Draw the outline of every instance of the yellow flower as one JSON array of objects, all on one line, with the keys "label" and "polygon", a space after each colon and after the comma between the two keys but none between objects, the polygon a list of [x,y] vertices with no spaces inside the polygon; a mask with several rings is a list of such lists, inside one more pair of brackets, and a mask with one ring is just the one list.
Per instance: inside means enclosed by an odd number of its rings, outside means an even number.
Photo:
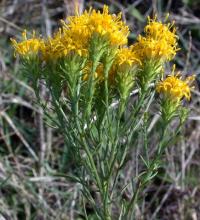
[{"label": "yellow flower", "polygon": [[175,75],[172,75],[174,74],[168,76],[166,79],[158,83],[156,87],[157,92],[163,94],[164,96],[165,97],[173,101],[179,101],[183,98],[185,97],[189,101],[191,97],[191,93],[190,84],[194,81],[195,77],[193,76],[188,77],[184,80],[182,80],[179,73]]},{"label": "yellow flower", "polygon": [[103,8],[103,12],[97,11],[91,8],[88,12],[87,10],[81,15],[79,15],[68,17],[67,20],[69,22],[65,23],[63,21],[64,33],[70,36],[79,46],[83,45],[87,48],[89,41],[94,33],[98,33],[100,36],[104,36],[107,37],[111,45],[118,46],[127,44],[127,38],[129,33],[129,29],[121,19],[121,14],[120,12],[117,16],[115,15],[109,14],[108,7],[109,6],[104,6]]},{"label": "yellow flower", "polygon": [[62,29],[59,29],[57,33],[52,37],[49,37],[45,42],[42,48],[41,47],[42,55],[44,60],[55,60],[64,56],[65,56],[71,51],[75,48],[72,44],[72,40],[71,39],[66,37],[64,38],[63,36]]},{"label": "yellow flower", "polygon": [[140,36],[138,37],[138,41],[134,46],[134,48],[137,52],[138,50],[138,55],[141,59],[142,60],[148,59],[159,60],[171,60],[176,54],[176,50],[174,50],[174,48],[170,46],[169,45],[167,41],[163,39],[157,40],[152,39],[154,38],[148,38]]},{"label": "yellow flower", "polygon": [[95,33],[99,34],[101,37],[105,37],[109,41],[110,45],[114,46],[118,46],[123,45],[127,43],[127,37],[129,33],[129,30],[125,23],[121,21],[121,14],[116,15],[112,15],[108,13],[108,6],[104,6],[102,14],[100,11],[96,11],[91,8],[88,12],[87,10],[81,15],[72,16],[67,18],[67,23],[62,22],[63,34],[63,41],[70,39],[75,51],[82,55],[86,55],[87,53],[89,44],[92,37]]},{"label": "yellow flower", "polygon": [[33,32],[32,37],[33,38],[27,39],[27,33],[25,29],[24,32],[22,34],[23,41],[22,41],[18,43],[15,39],[11,39],[12,44],[15,50],[15,55],[18,54],[22,56],[30,55],[33,54],[37,54],[41,48],[44,42],[40,39],[35,37],[35,32]]},{"label": "yellow flower", "polygon": [[127,43],[127,37],[129,33],[129,29],[121,20],[121,13],[117,16],[108,14],[108,7],[104,6],[102,13],[91,8],[88,12],[87,9],[83,14],[79,15],[78,13],[74,16],[68,17],[66,22],[62,21],[62,28],[55,34],[53,38],[49,38],[46,42],[42,50],[43,52],[44,59],[52,58],[55,59],[65,56],[72,51],[74,51],[81,56],[87,56],[89,44],[92,36],[95,33],[99,34],[102,38],[104,35],[109,42],[112,46],[116,46],[123,45]]},{"label": "yellow flower", "polygon": [[155,17],[152,19],[151,20],[149,16],[148,18],[148,23],[144,29],[146,36],[155,40],[166,40],[170,45],[174,45],[174,47],[177,43],[178,36],[176,34],[176,28],[174,27],[174,23],[170,23],[164,24],[156,20],[158,19]]},{"label": "yellow flower", "polygon": [[175,53],[179,50],[177,47],[177,41],[178,37],[176,34],[176,30],[173,23],[163,24],[160,22],[156,21],[156,17],[153,19],[148,18],[148,23],[146,27],[144,29],[145,35],[144,37],[140,35],[138,36],[137,41],[133,46],[135,51],[137,51],[139,57],[143,60],[147,59],[160,60],[164,61],[173,59],[173,57],[177,54]]},{"label": "yellow flower", "polygon": [[131,74],[130,72],[134,66],[135,67],[136,67],[142,64],[139,58],[133,49],[133,48],[131,45],[130,47],[126,47],[118,49],[116,55],[115,59],[110,70],[109,74],[109,78],[110,82],[115,82],[116,80],[116,76],[118,79],[118,75],[121,75],[121,77],[123,77],[122,75],[124,75]]},{"label": "yellow flower", "polygon": [[117,56],[115,64],[116,65],[120,66],[125,65],[131,66],[134,65],[140,65],[141,63],[141,62],[138,56],[134,50],[133,51],[133,46],[128,47],[130,48],[125,47],[127,48],[122,48],[118,50]]},{"label": "yellow flower", "polygon": [[108,6],[104,6],[102,13],[91,8],[88,12],[87,9],[83,14],[79,15],[78,12],[75,16],[71,16],[67,18],[67,22],[62,21],[62,26],[60,30],[55,34],[53,38],[49,38],[46,42],[42,50],[43,52],[44,59],[52,58],[55,59],[65,56],[72,51],[73,51],[82,56],[87,56],[88,52],[89,44],[93,34],[99,34],[100,37],[104,37],[109,40],[110,45],[114,46],[118,46],[123,45],[127,43],[127,37],[129,33],[129,30],[125,23],[121,21],[121,14],[116,15],[112,15],[108,13]]}]

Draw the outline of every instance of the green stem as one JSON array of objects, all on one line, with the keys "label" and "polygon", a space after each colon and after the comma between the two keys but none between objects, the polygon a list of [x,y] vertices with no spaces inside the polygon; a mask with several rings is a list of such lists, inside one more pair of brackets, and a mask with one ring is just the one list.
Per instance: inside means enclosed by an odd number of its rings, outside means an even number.
[{"label": "green stem", "polygon": [[82,137],[83,146],[89,160],[91,168],[92,168],[92,172],[94,175],[95,179],[97,183],[97,185],[99,189],[101,194],[103,193],[103,189],[100,178],[98,174],[98,173],[94,160],[90,151],[87,144],[83,138]]},{"label": "green stem", "polygon": [[108,100],[109,95],[108,88],[108,77],[109,69],[107,64],[104,68],[104,79],[105,77],[104,82],[104,87],[105,97],[105,101],[106,109],[108,110],[109,109]]},{"label": "green stem", "polygon": [[91,113],[92,105],[92,101],[94,94],[94,76],[96,69],[98,65],[98,60],[94,60],[92,63],[91,73],[89,78],[88,89],[88,94],[85,96],[87,96],[86,103],[86,108],[84,114],[84,119],[85,117],[88,122],[90,114]]},{"label": "green stem", "polygon": [[132,198],[126,210],[125,217],[125,219],[128,219],[128,217],[131,211],[134,207],[136,203],[139,193],[142,187],[142,183],[141,185],[140,181],[135,192],[134,193]]},{"label": "green stem", "polygon": [[129,129],[130,125],[133,124],[133,120],[135,122],[137,117],[136,117],[140,110],[144,102],[146,96],[146,92],[143,92],[142,94],[141,92],[138,98],[138,102],[133,111],[130,115],[128,119],[127,118],[127,122],[124,126],[124,130],[123,128],[124,132],[128,131],[126,130]]},{"label": "green stem", "polygon": [[108,197],[109,189],[109,183],[107,182],[104,188],[104,194],[103,203],[104,215],[106,220],[111,220],[111,215],[110,213],[111,209],[110,211],[109,196]]},{"label": "green stem", "polygon": [[[168,123],[164,123],[160,139],[160,143],[157,150],[155,157],[151,163],[151,165],[149,165],[149,162],[147,150],[147,146],[146,140],[147,142],[147,137],[145,133],[145,150],[148,163],[148,167],[149,166],[146,172],[145,176],[148,176],[146,177],[153,175],[152,173],[155,172],[154,167],[155,167],[154,164],[156,164],[160,157],[163,151],[165,144],[165,139]],[[138,186],[126,210],[126,219],[130,213],[131,209],[133,209],[137,200],[139,194],[143,186],[144,187],[151,179],[152,181],[152,178],[148,179],[144,178],[145,179],[139,180]]]}]

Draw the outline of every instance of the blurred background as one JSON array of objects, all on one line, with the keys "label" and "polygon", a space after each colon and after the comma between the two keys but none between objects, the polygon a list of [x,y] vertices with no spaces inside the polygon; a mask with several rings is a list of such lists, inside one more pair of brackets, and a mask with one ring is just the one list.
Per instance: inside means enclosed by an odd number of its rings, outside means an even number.
[{"label": "blurred background", "polygon": [[[34,93],[29,80],[21,73],[18,59],[14,57],[9,38],[21,39],[21,32],[25,29],[31,32],[34,28],[39,35],[50,36],[59,26],[60,19],[64,19],[67,15],[74,15],[75,2],[78,2],[81,11],[92,6],[96,9],[101,9],[105,3],[110,6],[110,12],[115,13],[122,11],[123,18],[129,26],[131,31],[129,43],[134,42],[138,34],[142,32],[147,16],[157,14],[158,18],[165,18],[166,14],[170,12],[170,19],[175,21],[179,38],[179,45],[181,49],[178,53],[174,61],[177,67],[185,75],[196,74],[195,88],[193,90],[192,99],[189,104],[191,112],[183,131],[183,135],[166,152],[165,165],[161,168],[158,176],[142,194],[140,204],[136,209],[136,219],[151,220],[157,219],[166,220],[200,220],[200,101],[199,82],[200,66],[200,0],[128,0],[120,1],[110,0],[106,1],[62,0],[0,0],[0,220],[28,220],[32,219],[41,220],[63,220],[84,219],[81,203],[80,185],[67,180],[63,177],[53,177],[52,173],[76,173],[76,167],[72,160],[66,155],[65,162],[61,159],[63,154],[64,142],[61,135],[53,128],[49,128],[44,121],[43,111],[36,105]],[[141,147],[138,143],[131,152],[128,164],[125,170],[124,179],[136,174],[141,165],[139,157]],[[151,132],[152,141],[151,146],[153,152],[154,134],[158,117],[152,113]],[[92,212],[91,207],[86,207],[88,212]],[[46,95],[44,88],[43,93],[44,99]],[[167,66],[168,73],[171,66]],[[128,194],[123,196],[128,199]]]}]

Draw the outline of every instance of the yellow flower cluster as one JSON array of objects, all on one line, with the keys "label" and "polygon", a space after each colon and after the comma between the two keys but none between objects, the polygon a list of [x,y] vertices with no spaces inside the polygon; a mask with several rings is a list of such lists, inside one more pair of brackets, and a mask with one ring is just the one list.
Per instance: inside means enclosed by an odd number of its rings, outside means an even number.
[{"label": "yellow flower cluster", "polygon": [[[152,19],[148,18],[148,22],[144,29],[144,35],[139,35],[136,42],[132,46],[127,46],[128,42],[129,28],[122,20],[120,12],[119,15],[109,14],[108,6],[104,6],[102,12],[93,9],[85,10],[83,14],[76,13],[76,15],[68,17],[66,21],[62,21],[61,27],[53,36],[46,39],[37,38],[34,31],[31,38],[27,38],[26,30],[22,34],[22,42],[11,39],[16,54],[19,54],[21,58],[25,58],[31,62],[35,60],[28,57],[37,57],[37,64],[41,65],[41,69],[48,70],[51,65],[57,70],[56,74],[60,74],[63,78],[67,74],[71,74],[73,68],[78,67],[83,80],[87,83],[88,79],[96,86],[97,82],[100,86],[96,88],[102,88],[103,82],[108,79],[109,83],[106,82],[107,88],[111,88],[119,93],[121,100],[127,100],[136,80],[142,95],[148,91],[150,83],[155,82],[161,77],[165,62],[173,59],[179,49],[177,43],[178,37],[173,23],[163,23],[158,21],[156,17]],[[162,111],[164,115],[171,115],[180,105],[182,98],[189,100],[191,96],[191,89],[190,84],[194,80],[194,76],[189,77],[184,80],[181,79],[180,74],[174,74],[175,67],[170,76],[156,84],[156,91],[161,94]],[[68,64],[71,69],[64,70]],[[59,88],[61,81],[57,83]]]},{"label": "yellow flower cluster", "polygon": [[17,53],[24,56],[31,53],[36,53],[41,50],[43,60],[55,60],[61,57],[64,57],[73,51],[81,56],[87,56],[88,52],[89,44],[93,35],[97,34],[101,37],[108,40],[109,44],[118,48],[117,58],[115,62],[120,66],[125,64],[130,66],[134,64],[141,64],[141,61],[148,59],[170,60],[175,56],[177,49],[177,39],[176,30],[173,24],[163,24],[156,19],[156,17],[153,19],[148,18],[148,23],[144,30],[146,36],[139,35],[136,43],[130,47],[126,47],[129,30],[128,26],[121,20],[121,12],[117,15],[109,14],[108,6],[104,6],[102,13],[91,8],[80,15],[78,13],[74,16],[68,17],[66,22],[62,21],[62,26],[52,38],[51,37],[46,40],[42,40],[33,35],[31,39],[27,39],[26,30],[23,34],[23,41],[18,43],[12,38],[12,43]]},{"label": "yellow flower cluster", "polygon": [[103,8],[103,12],[97,11],[91,8],[90,9],[89,11],[85,11],[82,15],[78,16],[73,16],[68,18],[68,24],[64,24],[64,26],[69,32],[70,37],[75,38],[80,41],[81,39],[84,43],[88,44],[88,41],[94,33],[98,33],[102,36],[106,36],[111,44],[116,46],[125,45],[127,42],[127,38],[129,33],[129,29],[127,25],[121,20],[121,14],[120,12],[117,16],[109,14],[108,6],[104,6]]},{"label": "yellow flower cluster", "polygon": [[91,8],[88,12],[87,10],[81,15],[77,14],[74,16],[68,17],[66,22],[62,21],[62,26],[55,35],[51,38],[49,38],[45,41],[40,40],[33,35],[32,39],[27,40],[26,36],[26,32],[24,32],[23,36],[23,41],[18,43],[12,39],[12,43],[15,49],[16,53],[22,55],[26,55],[33,52],[35,53],[41,50],[42,54],[44,60],[52,59],[54,60],[61,57],[65,56],[72,51],[75,52],[81,56],[85,56],[88,54],[88,50],[89,44],[93,34],[98,34],[99,36],[104,38],[108,41],[110,45],[118,47],[127,44],[127,38],[129,33],[129,29],[127,25],[121,20],[121,13],[117,14],[119,15],[109,14],[108,6],[104,6],[102,13]]},{"label": "yellow flower cluster", "polygon": [[88,12],[87,10],[81,15],[72,16],[67,18],[67,22],[62,21],[62,27],[59,31],[53,38],[48,39],[43,50],[44,57],[46,58],[50,57],[55,58],[61,57],[67,55],[69,52],[74,51],[81,56],[84,56],[88,54],[88,49],[89,43],[93,35],[94,34],[98,34],[102,37],[104,37],[108,40],[110,45],[119,47],[117,46],[125,45],[127,42],[127,38],[129,33],[129,29],[121,19],[121,14],[115,15],[110,15],[108,11],[108,6],[104,6],[102,14],[100,11],[96,11],[91,8]]},{"label": "yellow flower cluster", "polygon": [[[136,43],[129,47],[127,47],[127,38],[129,33],[129,29],[121,19],[121,13],[117,15],[109,14],[108,6],[104,6],[102,13],[91,8],[80,15],[78,13],[74,16],[68,17],[66,22],[62,21],[62,27],[51,37],[46,40],[41,39],[36,37],[34,31],[31,39],[28,40],[26,30],[22,34],[23,41],[19,42],[13,39],[11,39],[15,52],[22,56],[41,53],[42,59],[46,61],[51,60],[56,60],[59,58],[67,56],[72,51],[81,56],[87,57],[90,43],[92,36],[96,34],[103,39],[107,41],[109,45],[117,50],[114,61],[109,73],[109,78],[114,79],[117,72],[122,72],[133,66],[142,66],[142,63],[146,60],[155,60],[162,61],[171,60],[175,55],[178,49],[177,44],[177,39],[176,30],[173,23],[162,24],[155,16],[153,19],[148,18],[148,23],[144,29],[145,36],[139,35]],[[180,100],[183,97],[190,98],[190,90],[188,83],[194,78],[187,78],[186,81],[182,81],[177,75],[171,75],[165,80],[161,82],[157,85],[157,92],[166,94],[169,96]],[[95,78],[103,79],[103,73],[104,69],[103,62],[99,60],[99,64],[96,69]],[[84,79],[88,79],[91,67],[91,62],[88,58],[87,63],[83,71]]]},{"label": "yellow flower cluster", "polygon": [[11,39],[12,44],[15,50],[15,55],[16,53],[22,56],[25,56],[31,54],[37,54],[43,46],[44,45],[44,41],[38,38],[36,38],[35,32],[33,32],[31,40],[27,38],[27,33],[25,29],[23,33],[22,32],[22,37],[23,41],[18,43],[17,42],[15,39]]},{"label": "yellow flower cluster", "polygon": [[120,48],[118,51],[116,58],[116,65],[120,66],[124,65],[128,65],[131,66],[135,64],[136,65],[141,65],[141,62],[138,56],[134,50],[132,45],[131,47],[130,45],[129,49],[128,47]]},{"label": "yellow flower cluster", "polygon": [[[133,49],[133,46],[129,46],[131,47],[124,47],[117,50],[116,56],[111,69],[109,73],[109,78],[111,82],[115,82],[116,79],[118,74],[122,75],[122,74],[126,75],[128,70],[128,73],[132,68],[133,67],[137,67],[141,65],[141,62],[139,58]],[[133,77],[132,75],[131,77]]]},{"label": "yellow flower cluster", "polygon": [[43,59],[47,61],[48,60],[57,60],[57,59],[67,55],[69,52],[75,49],[75,46],[73,46],[72,41],[70,38],[63,37],[63,34],[62,29],[59,29],[57,33],[56,32],[53,38],[49,37],[45,42],[43,47],[41,47],[42,57]]},{"label": "yellow flower cluster", "polygon": [[146,27],[144,28],[145,36],[138,35],[137,41],[134,45],[134,49],[138,54],[142,61],[143,60],[147,59],[156,60],[163,60],[161,61],[171,60],[176,54],[177,50],[179,50],[177,46],[177,41],[178,37],[176,34],[176,28],[175,28],[173,23],[164,24],[158,21],[156,17],[153,19],[148,18],[148,23]]},{"label": "yellow flower cluster", "polygon": [[191,92],[190,85],[194,80],[195,77],[193,76],[188,77],[184,80],[181,79],[180,74],[172,75],[174,74],[170,75],[164,80],[158,83],[156,87],[157,92],[163,94],[165,97],[171,99],[169,100],[179,101],[183,98],[185,97],[188,100],[190,100],[191,96]]}]

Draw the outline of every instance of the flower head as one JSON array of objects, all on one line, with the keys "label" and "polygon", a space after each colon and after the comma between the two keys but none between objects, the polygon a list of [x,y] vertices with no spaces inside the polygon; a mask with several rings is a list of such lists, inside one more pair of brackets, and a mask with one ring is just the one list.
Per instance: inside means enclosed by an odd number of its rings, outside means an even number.
[{"label": "flower head", "polygon": [[72,51],[73,51],[82,56],[87,56],[88,52],[89,44],[91,39],[94,34],[98,34],[99,36],[108,40],[111,46],[118,46],[123,45],[127,43],[127,37],[129,33],[129,30],[125,23],[121,21],[121,14],[115,15],[109,14],[108,10],[108,6],[104,6],[102,13],[91,8],[88,12],[87,9],[83,14],[79,15],[78,13],[74,16],[68,17],[66,22],[62,21],[62,26],[60,30],[55,34],[53,38],[49,38],[45,43],[45,45],[43,48],[43,55],[46,59],[51,57],[54,59],[59,58],[65,56]]},{"label": "flower head", "polygon": [[45,45],[43,48],[43,55],[46,59],[51,57],[54,59],[62,57],[68,54],[73,51],[81,56],[87,56],[88,54],[89,44],[94,34],[98,34],[102,38],[106,38],[111,46],[118,46],[123,45],[127,43],[127,37],[129,33],[129,29],[121,19],[121,14],[115,15],[109,14],[108,10],[108,6],[104,6],[102,13],[91,8],[88,12],[87,9],[81,16],[77,11],[77,15],[68,17],[66,22],[62,21],[62,26],[60,30],[55,34],[53,38],[49,38],[45,43]]},{"label": "flower head", "polygon": [[149,59],[166,61],[167,60],[171,60],[176,54],[177,50],[179,50],[177,47],[177,40],[178,38],[176,34],[176,28],[175,28],[173,23],[164,24],[158,21],[156,17],[153,19],[148,18],[148,23],[144,29],[145,35],[144,37],[140,35],[138,37],[137,41],[134,45],[134,49],[135,49],[142,60]]},{"label": "flower head", "polygon": [[155,40],[166,40],[170,45],[174,45],[174,47],[177,43],[177,38],[178,38],[176,34],[176,28],[174,27],[174,23],[170,23],[164,24],[157,20],[156,16],[152,19],[151,20],[149,16],[148,19],[148,23],[144,29],[144,31],[147,37],[151,38]]},{"label": "flower head", "polygon": [[49,37],[45,42],[41,50],[42,50],[42,55],[44,60],[56,60],[59,58],[66,56],[67,54],[75,49],[75,46],[73,46],[71,38],[68,37],[63,35],[63,33],[62,29],[59,29],[55,34],[53,37]]},{"label": "flower head", "polygon": [[168,44],[169,43],[165,40],[164,39],[156,40],[152,38],[146,37],[142,37],[141,34],[138,38],[138,42],[134,45],[134,49],[139,52],[138,53],[139,57],[141,57],[141,60],[146,60],[144,59],[153,60],[171,60],[176,54],[176,50]]},{"label": "flower head", "polygon": [[134,50],[133,51],[133,46],[128,47],[130,48],[124,47],[126,48],[122,48],[118,50],[117,56],[115,64],[116,65],[118,66],[127,65],[131,67],[133,65],[140,65],[141,63],[141,62],[138,56]]},{"label": "flower head", "polygon": [[18,55],[24,56],[28,55],[37,54],[41,48],[44,42],[40,39],[35,37],[35,32],[33,32],[32,37],[33,38],[28,39],[26,30],[24,30],[24,32],[22,34],[23,41],[22,41],[18,43],[15,39],[11,39],[12,44],[15,50],[15,54],[20,54]]},{"label": "flower head", "polygon": [[109,41],[110,44],[116,46],[125,45],[127,42],[127,37],[129,33],[129,29],[121,19],[121,13],[117,15],[109,14],[108,7],[109,6],[104,6],[103,8],[103,12],[97,11],[91,8],[88,12],[87,9],[83,14],[69,17],[67,19],[67,23],[63,22],[62,23],[63,25],[64,35],[68,35],[76,44],[77,48],[87,48],[92,35],[96,33],[103,37],[106,37]]},{"label": "flower head", "polygon": [[190,76],[188,77],[184,80],[181,79],[180,74],[175,74],[177,75],[170,75],[164,80],[158,83],[156,87],[157,92],[163,94],[164,96],[165,97],[173,101],[179,101],[183,98],[185,97],[188,100],[190,100],[191,96],[191,92],[190,85],[194,80],[195,77],[194,76]]}]

